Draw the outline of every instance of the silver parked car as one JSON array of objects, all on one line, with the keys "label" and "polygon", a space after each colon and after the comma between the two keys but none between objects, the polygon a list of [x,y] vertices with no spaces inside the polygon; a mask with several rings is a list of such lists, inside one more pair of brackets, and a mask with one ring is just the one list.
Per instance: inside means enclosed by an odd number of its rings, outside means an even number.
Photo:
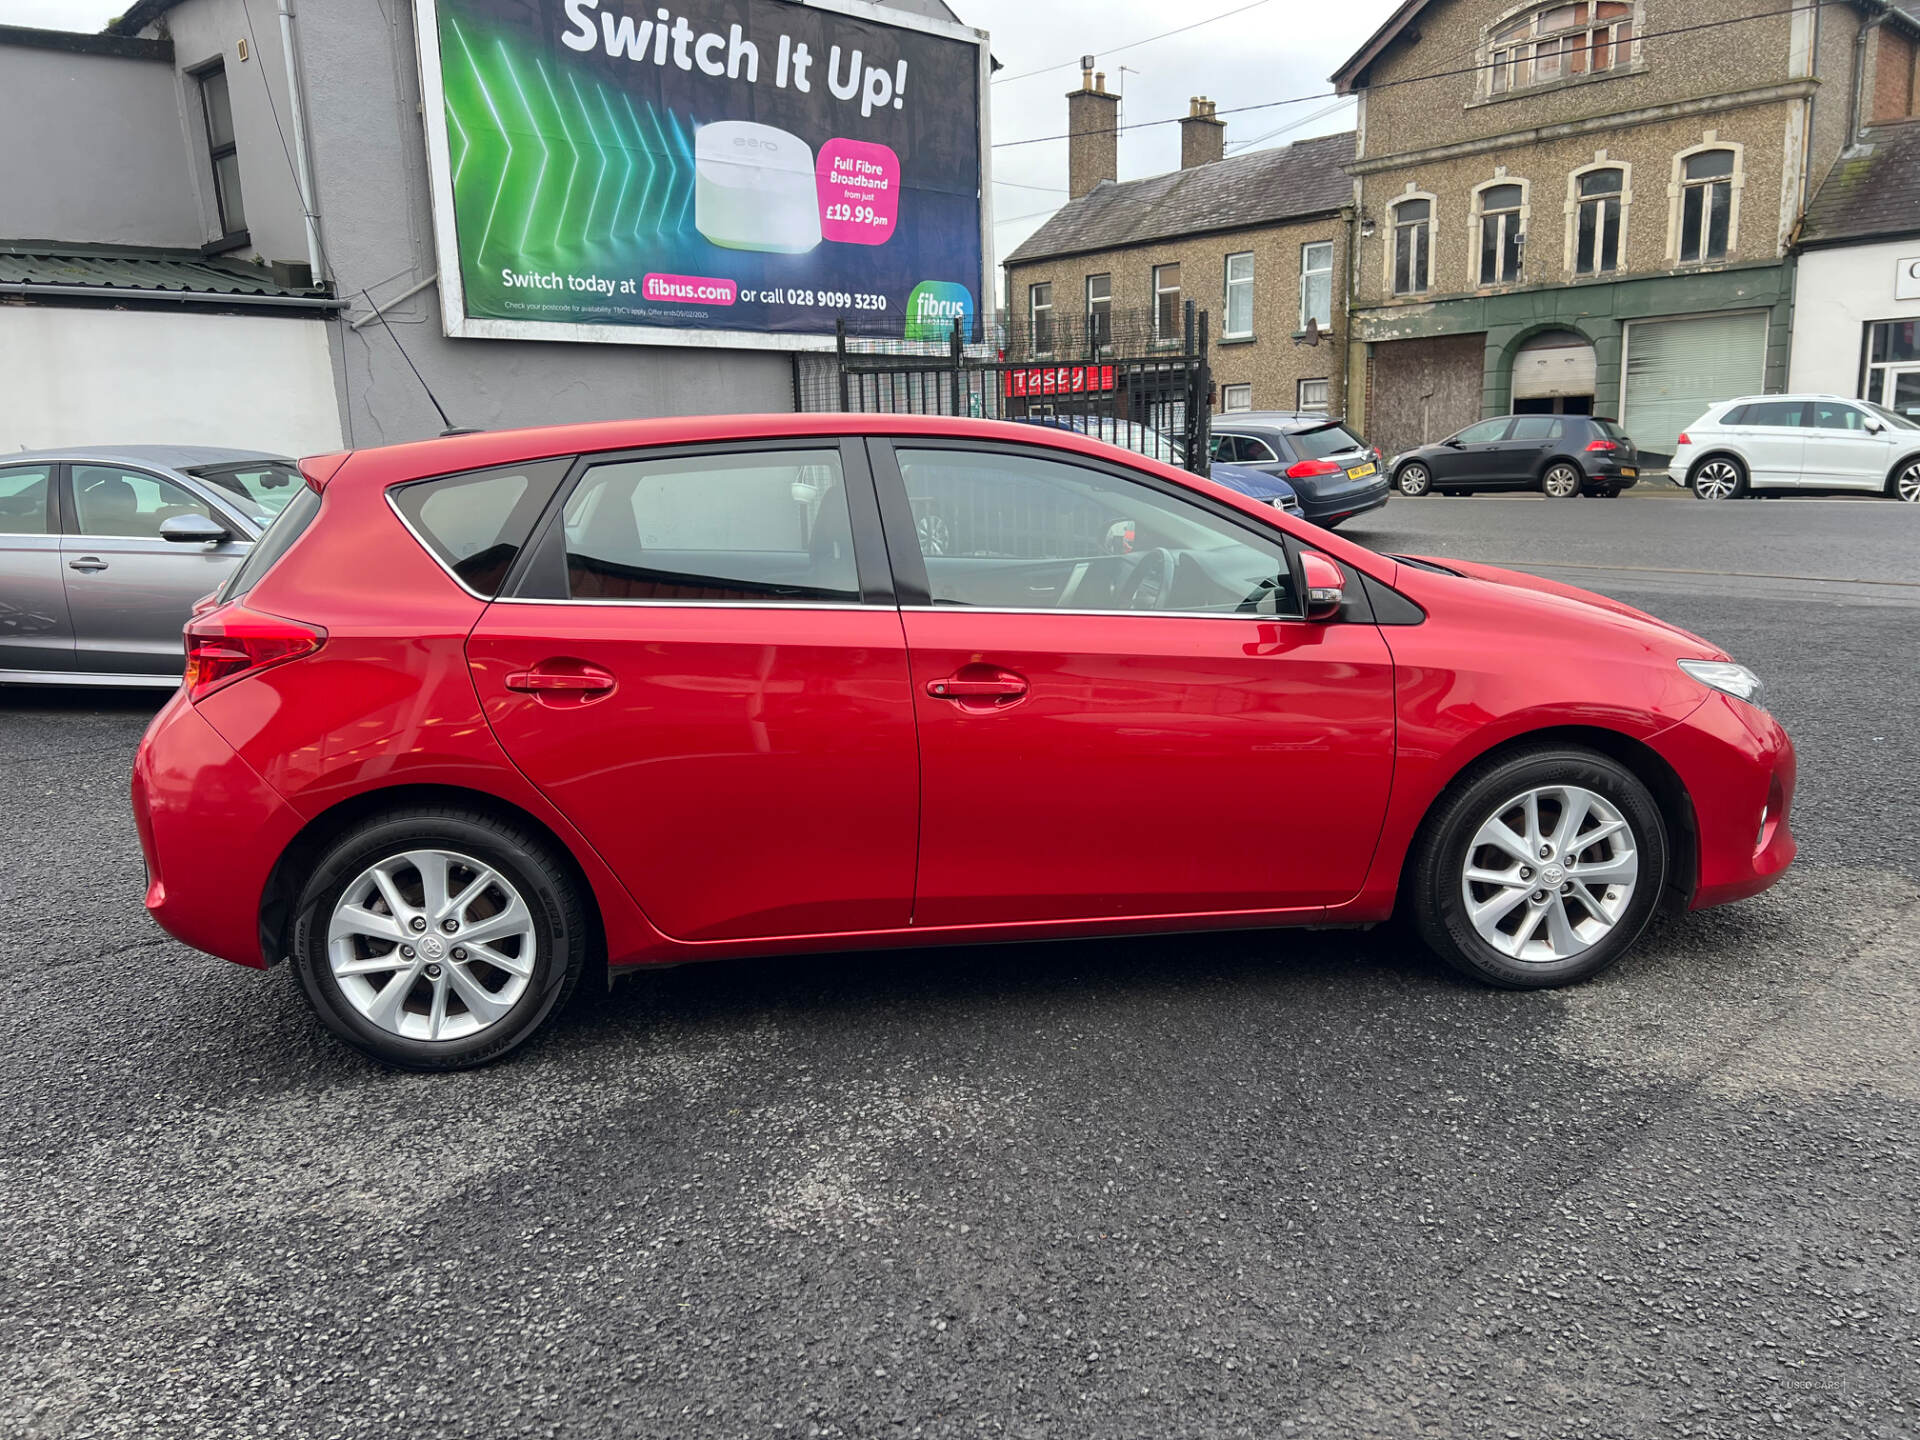
[{"label": "silver parked car", "polygon": [[183,670],[182,628],[195,601],[219,587],[304,482],[292,460],[259,452],[198,446],[149,445],[0,454],[0,682],[172,687]]}]

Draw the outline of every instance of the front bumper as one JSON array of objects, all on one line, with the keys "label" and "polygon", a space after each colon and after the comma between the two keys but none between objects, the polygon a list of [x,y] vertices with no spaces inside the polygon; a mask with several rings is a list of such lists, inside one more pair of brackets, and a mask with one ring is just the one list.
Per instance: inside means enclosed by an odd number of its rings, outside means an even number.
[{"label": "front bumper", "polygon": [[152,721],[137,753],[132,778],[132,804],[147,869],[146,908],[161,928],[193,948],[241,964],[263,969],[272,959],[262,953],[258,923],[262,896],[275,862],[301,828],[300,816],[247,765],[181,694],[176,694]]},{"label": "front bumper", "polygon": [[1790,738],[1769,713],[1716,691],[1686,720],[1655,737],[1652,745],[1671,765],[1687,789],[1693,810],[1697,844],[1697,865],[1690,908],[1702,909],[1747,898],[1774,885],[1794,859],[1798,849],[1790,828],[1790,814],[1797,775],[1797,760]]}]

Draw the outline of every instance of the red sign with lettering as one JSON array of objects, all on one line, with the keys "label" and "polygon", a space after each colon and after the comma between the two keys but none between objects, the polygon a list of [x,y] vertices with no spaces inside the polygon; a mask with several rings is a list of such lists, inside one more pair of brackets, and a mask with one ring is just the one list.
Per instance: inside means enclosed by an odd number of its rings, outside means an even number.
[{"label": "red sign with lettering", "polygon": [[1105,392],[1115,389],[1115,368],[1111,365],[1072,365],[1003,370],[1003,394],[1010,398],[1041,397]]}]

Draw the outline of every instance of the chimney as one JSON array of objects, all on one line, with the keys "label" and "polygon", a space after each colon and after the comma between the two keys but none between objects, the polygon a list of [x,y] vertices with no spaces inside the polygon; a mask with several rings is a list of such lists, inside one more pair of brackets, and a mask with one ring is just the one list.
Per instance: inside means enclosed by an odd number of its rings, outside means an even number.
[{"label": "chimney", "polygon": [[1190,115],[1181,120],[1181,168],[1185,169],[1218,161],[1224,157],[1224,122],[1216,118],[1216,103],[1203,96],[1190,98]]},{"label": "chimney", "polygon": [[1103,72],[1095,73],[1093,56],[1082,57],[1082,88],[1068,94],[1069,170],[1070,198],[1077,199],[1093,190],[1100,182],[1117,180],[1117,137],[1119,97],[1106,91]]}]

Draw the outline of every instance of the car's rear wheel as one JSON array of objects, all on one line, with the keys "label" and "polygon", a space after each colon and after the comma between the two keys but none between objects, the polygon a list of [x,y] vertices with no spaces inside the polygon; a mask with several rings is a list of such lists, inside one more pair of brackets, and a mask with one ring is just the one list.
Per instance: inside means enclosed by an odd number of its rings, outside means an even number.
[{"label": "car's rear wheel", "polygon": [[1584,749],[1554,747],[1525,751],[1483,767],[1454,788],[1425,826],[1412,860],[1410,887],[1414,922],[1425,941],[1458,971],[1503,988],[1543,988],[1583,981],[1615,963],[1645,928],[1667,879],[1668,849],[1664,820],[1646,785],[1616,761]]},{"label": "car's rear wheel", "polygon": [[1565,499],[1575,498],[1580,492],[1581,473],[1572,465],[1563,462],[1549,466],[1542,476],[1541,489],[1548,498]]},{"label": "car's rear wheel", "polygon": [[1415,462],[1404,466],[1396,473],[1395,484],[1403,496],[1413,498],[1425,495],[1430,491],[1432,484],[1431,472],[1425,465]]},{"label": "car's rear wheel", "polygon": [[1697,498],[1705,500],[1719,500],[1736,498],[1744,492],[1747,481],[1745,473],[1737,461],[1725,456],[1715,456],[1703,461],[1693,472],[1691,486]]},{"label": "car's rear wheel", "polygon": [[547,842],[495,817],[454,809],[415,809],[376,817],[337,840],[318,865],[299,902],[290,953],[301,987],[322,1022],[348,1045],[385,1064],[413,1070],[453,1070],[498,1059],[524,1042],[562,1005],[581,973],[590,932],[579,886]]},{"label": "car's rear wheel", "polygon": [[1888,481],[1887,492],[1890,497],[1910,503],[1920,503],[1920,457],[1903,463]]}]

